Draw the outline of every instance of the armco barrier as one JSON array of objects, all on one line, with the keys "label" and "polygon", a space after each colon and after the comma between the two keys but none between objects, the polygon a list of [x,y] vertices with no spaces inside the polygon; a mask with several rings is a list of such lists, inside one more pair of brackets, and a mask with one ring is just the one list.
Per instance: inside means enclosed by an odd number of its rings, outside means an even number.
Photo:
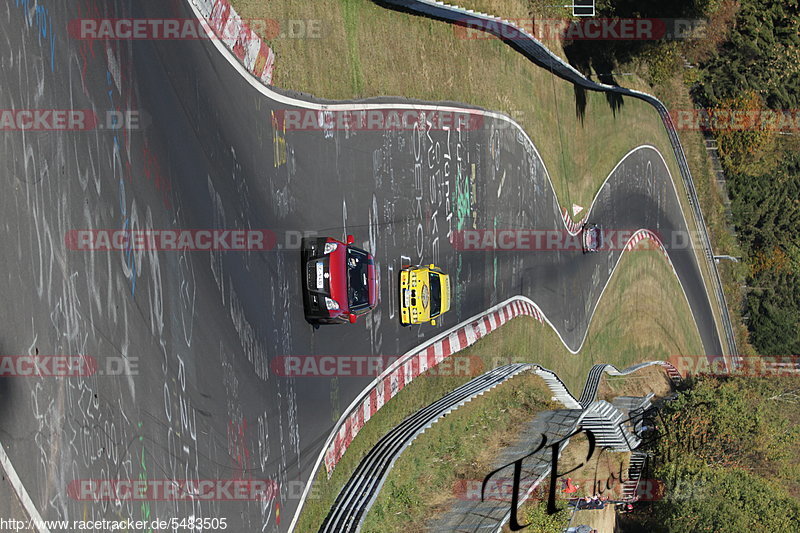
[{"label": "armco barrier", "polygon": [[413,380],[430,368],[434,367],[453,354],[469,346],[485,335],[517,316],[524,315],[531,316],[541,322],[545,321],[541,312],[535,304],[521,299],[512,299],[469,321],[448,334],[437,337],[421,348],[405,355],[382,373],[364,393],[354,402],[344,423],[340,425],[335,437],[326,450],[324,461],[329,476],[352,441],[368,420],[385,404]]},{"label": "armco barrier", "polygon": [[[574,425],[573,430],[577,428],[582,422],[585,414],[593,411],[599,380],[603,372],[615,376],[621,376],[631,374],[643,368],[656,365],[662,366],[672,382],[676,385],[681,382],[682,376],[672,364],[666,361],[650,361],[631,366],[619,371],[615,366],[608,364],[602,364],[594,365],[587,376],[582,399],[587,402],[585,406],[574,397],[559,377],[552,371],[536,366],[531,370],[544,379],[547,385],[554,394],[553,398],[559,401],[568,409],[583,409],[582,415]],[[539,484],[550,471],[543,474],[528,490],[520,499],[519,505],[524,504]],[[499,523],[493,533],[501,533],[510,519],[510,510]],[[633,490],[638,486],[638,478],[641,474],[641,470],[639,470]],[[632,460],[637,452],[632,450]],[[627,497],[631,494],[628,486]]]},{"label": "armco barrier", "polygon": [[[479,25],[502,40],[503,35],[515,35],[515,40],[506,42],[513,48],[538,65],[548,69],[551,73],[588,90],[616,93],[642,99],[655,107],[661,116],[672,145],[686,189],[694,220],[699,232],[720,309],[722,322],[729,351],[737,367],[736,343],[720,276],[713,259],[713,252],[691,173],[683,149],[668,111],[662,102],[653,96],[643,92],[591,81],[548,49],[533,36],[509,22],[499,18],[431,0],[375,0],[378,4],[431,17],[457,24],[465,24],[472,19],[491,24]],[[246,26],[227,0],[188,0],[209,24],[218,36],[225,36],[225,44],[254,76],[267,85],[271,82],[275,58],[273,51],[265,44]],[[576,224],[565,216],[565,224],[570,232],[577,232],[582,221]],[[230,28],[239,28],[238,34]],[[232,38],[235,33],[241,37]]]},{"label": "armco barrier", "polygon": [[[386,403],[397,394],[415,378],[457,352],[466,348],[474,343],[479,339],[517,316],[530,316],[541,322],[545,321],[544,315],[536,304],[526,299],[513,298],[470,320],[449,332],[434,338],[430,342],[400,358],[382,373],[351,405],[343,422],[339,425],[335,436],[326,449],[324,459],[326,470],[329,476],[355,437],[373,415]],[[604,372],[614,375],[622,375],[613,365],[599,365],[598,375]],[[665,363],[649,363],[638,365],[620,372],[629,373],[648,365]],[[645,232],[645,237],[654,239],[656,243],[661,244],[653,233]],[[631,237],[630,243],[642,230]],[[580,404],[585,405],[582,398]]]},{"label": "armco barrier", "polygon": [[[348,408],[345,414],[336,425],[324,451],[324,462],[329,476],[353,439],[372,415],[416,377],[430,367],[438,364],[446,357],[472,344],[479,338],[515,316],[526,314],[542,322],[544,318],[539,308],[528,299],[515,297],[504,302],[456,328],[453,332],[441,336],[404,356],[377,378]],[[199,14],[209,25],[224,44],[251,73],[267,85],[271,76],[274,55],[269,51],[269,68],[261,73],[258,59],[253,60],[253,46],[249,53],[236,45],[258,40],[241,21],[240,17],[230,5],[229,0],[189,0]],[[567,230],[573,233],[579,232],[583,222],[573,223],[564,209],[562,213]],[[661,244],[655,235],[640,229],[629,242],[629,248],[636,244],[633,239],[649,238]],[[237,38],[231,37],[237,35],[247,36]]]},{"label": "armco barrier", "polygon": [[[593,366],[588,375],[581,402],[577,402],[558,376],[550,370],[529,363],[511,364],[496,368],[476,378],[406,418],[379,441],[362,459],[349,480],[340,491],[319,532],[339,532],[347,533],[359,531],[368,511],[375,501],[390,471],[398,458],[419,435],[441,418],[506,380],[528,370],[542,377],[560,402],[569,409],[581,410],[580,415],[573,421],[569,434],[582,427],[592,430],[597,438],[597,445],[616,451],[632,451],[641,444],[641,439],[622,423],[625,414],[612,404],[596,399],[597,386],[603,373],[616,376],[627,375],[649,366],[658,365],[677,372],[669,363],[662,361],[650,361],[619,370],[612,365],[601,364]],[[628,488],[636,489],[641,468]],[[532,488],[536,487],[547,473],[548,467]],[[501,529],[507,518],[507,515],[499,525]]]},{"label": "armco barrier", "polygon": [[500,18],[432,0],[375,0],[381,5],[438,19],[460,25],[465,25],[471,21],[475,21],[475,27],[479,27],[503,40],[503,35],[514,35],[514,40],[506,40],[507,44],[541,67],[545,68],[555,75],[588,90],[616,93],[644,100],[655,107],[662,119],[672,145],[687,192],[688,198],[709,269],[713,277],[714,288],[720,309],[722,321],[729,352],[736,362],[736,345],[727,305],[720,277],[713,259],[713,252],[691,173],[681,144],[672,120],[665,105],[655,97],[647,93],[591,81],[570,65],[554,54],[532,35],[512,23]]},{"label": "armco barrier", "polygon": [[589,371],[580,399],[573,396],[566,386],[555,373],[542,367],[534,367],[533,372],[543,378],[553,394],[553,399],[560,401],[567,409],[584,409],[596,400],[599,383],[603,373],[613,376],[625,376],[650,366],[662,366],[673,383],[677,385],[683,379],[679,371],[668,361],[648,361],[619,370],[612,364],[595,364]]},{"label": "armco barrier", "polygon": [[369,509],[373,504],[397,458],[410,446],[415,439],[443,417],[509,379],[533,367],[529,362],[520,364],[511,364],[496,368],[476,378],[406,418],[379,441],[365,456],[356,468],[350,479],[340,491],[332,508],[319,531],[323,533],[345,533],[359,531]]},{"label": "armco barrier", "polygon": [[[372,416],[385,404],[413,380],[428,369],[434,367],[453,354],[468,347],[487,334],[504,324],[512,318],[523,315],[530,316],[541,322],[545,321],[544,315],[536,304],[526,299],[516,297],[508,300],[446,333],[438,336],[422,346],[405,355],[384,371],[351,405],[343,422],[337,427],[335,436],[326,449],[324,459],[327,472],[329,476],[354,438]],[[632,250],[639,241],[649,239],[656,244],[674,272],[674,267],[666,251],[657,235],[649,230],[637,230],[630,238],[625,247],[626,251]],[[610,365],[603,365],[601,370],[616,376],[617,369]],[[638,370],[639,365],[626,371]]]}]

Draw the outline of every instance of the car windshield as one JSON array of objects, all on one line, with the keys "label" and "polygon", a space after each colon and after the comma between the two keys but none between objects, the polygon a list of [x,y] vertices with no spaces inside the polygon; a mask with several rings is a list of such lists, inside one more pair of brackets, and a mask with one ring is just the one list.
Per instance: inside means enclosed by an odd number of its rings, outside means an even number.
[{"label": "car windshield", "polygon": [[368,266],[371,262],[370,256],[365,252],[357,248],[352,247],[348,247],[347,254],[348,289],[349,306],[352,312],[369,306],[369,293]]},{"label": "car windshield", "polygon": [[435,272],[429,272],[430,288],[430,315],[432,319],[440,314],[441,306],[441,277]]}]

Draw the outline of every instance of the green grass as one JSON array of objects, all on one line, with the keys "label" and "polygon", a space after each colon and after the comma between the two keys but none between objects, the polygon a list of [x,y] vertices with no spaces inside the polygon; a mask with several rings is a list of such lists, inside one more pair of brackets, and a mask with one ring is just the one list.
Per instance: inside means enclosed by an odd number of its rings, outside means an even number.
[{"label": "green grass", "polygon": [[494,451],[513,442],[516,430],[521,425],[530,421],[531,413],[551,409],[557,406],[549,400],[550,393],[541,379],[531,373],[511,379],[485,395],[465,405],[430,428],[413,443],[411,453],[403,453],[396,462],[376,502],[369,513],[362,529],[363,533],[380,533],[391,531],[422,530],[427,512],[430,508],[452,496],[456,479],[480,479],[487,473],[484,464],[493,458]]},{"label": "green grass", "polygon": [[[589,338],[581,351],[574,355],[565,348],[552,329],[526,316],[513,320],[495,332],[483,338],[461,354],[481,357],[486,369],[511,362],[533,361],[556,372],[574,394],[580,394],[589,368],[596,362],[608,362],[624,367],[646,360],[664,359],[673,354],[702,354],[700,338],[677,280],[659,251],[639,250],[624,256],[608,287],[591,324]],[[481,421],[486,419],[486,413],[497,413],[499,405],[518,394],[516,379],[452,414],[417,439],[403,455],[401,465],[411,462],[414,468],[397,467],[392,470],[386,488],[378,498],[384,514],[401,529],[422,523],[430,510],[426,503],[434,502],[442,487],[451,487],[456,473],[469,467],[481,450],[466,446],[455,455],[447,453],[446,447],[455,440],[471,441],[473,434],[481,435]],[[315,481],[314,498],[307,501],[298,526],[300,531],[316,531],[328,512],[338,492],[367,451],[387,432],[404,418],[467,381],[466,377],[428,377],[415,380],[377,413],[358,434],[329,479],[322,469]],[[410,472],[436,472],[436,478],[409,482]],[[398,504],[387,501],[389,493],[407,502],[401,515],[393,515]],[[522,414],[532,418],[542,404],[531,397],[524,404],[533,406]],[[511,409],[516,402],[506,403],[507,412],[502,417],[516,417],[520,414]],[[500,418],[492,430],[500,429],[505,418]],[[406,494],[412,485],[418,489],[410,497]],[[448,468],[442,468],[441,461],[448,462]],[[436,457],[426,464],[425,457]],[[409,524],[403,521],[402,516],[408,516]]]},{"label": "green grass", "polygon": [[[645,360],[665,359],[674,354],[702,353],[699,335],[682,292],[660,252],[638,250],[625,255],[599,307],[584,349],[577,355],[570,354],[549,328],[532,326],[530,319],[515,320],[468,349],[467,353],[481,356],[489,366],[514,361],[532,361],[556,371],[575,394],[580,394],[588,370],[595,362],[608,362],[624,367]],[[387,478],[386,487],[379,495],[365,522],[364,532],[423,530],[426,522],[444,504],[443,497],[451,493],[457,479],[479,479],[489,471],[495,452],[511,437],[498,432],[498,428],[507,428],[510,421],[503,409],[513,410],[520,404],[533,406],[526,414],[529,421],[538,410],[534,402],[493,396],[490,392],[485,398],[455,412],[420,436],[398,460]],[[498,419],[496,424],[487,423],[494,418]]]},{"label": "green grass", "polygon": [[[464,39],[453,25],[383,8],[369,0],[317,0],[301,3],[291,0],[234,0],[233,4],[244,18],[272,18],[280,21],[304,19],[322,20],[322,38],[275,38],[268,41],[277,55],[273,84],[282,88],[306,92],[322,98],[343,99],[382,96],[400,96],[430,101],[463,102],[506,113],[521,124],[540,152],[549,171],[561,203],[568,208],[573,203],[588,207],[599,186],[623,155],[639,144],[653,144],[663,153],[674,176],[679,176],[669,142],[658,114],[645,102],[624,98],[621,108],[614,111],[602,93],[586,92],[584,114],[577,113],[578,99],[573,86],[531,63],[498,39]],[[468,6],[490,12],[502,8],[505,17],[522,18],[529,8],[520,0],[505,3],[494,0],[472,0]]]},{"label": "green grass", "polygon": [[[331,99],[400,96],[430,101],[463,102],[506,113],[520,123],[537,147],[549,171],[561,204],[568,207],[574,202],[587,208],[602,182],[625,153],[638,145],[651,144],[660,150],[674,179],[686,214],[690,213],[674,156],[660,117],[650,105],[635,99],[624,99],[622,106],[614,111],[602,93],[586,92],[583,113],[578,112],[579,95],[572,85],[551,75],[496,39],[458,39],[452,25],[385,9],[368,0],[322,0],[300,3],[289,0],[232,0],[243,18],[312,19],[323,21],[323,38],[269,40],[277,55],[274,85]],[[467,353],[481,356],[488,366],[519,360],[533,361],[556,371],[577,394],[592,363],[609,362],[623,366],[676,353],[703,353],[699,338],[678,282],[658,252],[627,253],[600,305],[587,342],[580,354],[570,355],[551,330],[528,318],[517,319],[475,344]],[[306,504],[297,531],[317,531],[338,492],[367,450],[400,420],[466,381],[462,378],[417,379],[365,425],[329,479],[323,471],[316,477],[314,495]],[[512,18],[526,17],[531,10],[544,16],[563,16],[563,12],[553,12],[545,0],[464,0],[467,7]],[[410,508],[426,500],[425,495],[395,480],[395,496]],[[625,79],[640,89],[649,90],[639,78]],[[463,411],[466,418],[482,411],[477,405]],[[545,43],[564,57],[559,43]],[[414,458],[415,443],[405,455]],[[710,273],[700,260],[706,280]],[[459,456],[465,461],[469,454],[464,450]]]},{"label": "green grass", "polygon": [[351,70],[352,92],[354,95],[363,94],[364,88],[364,80],[358,52],[359,16],[359,2],[356,0],[340,0],[341,4],[345,27],[350,61],[352,66]]},{"label": "green grass", "polygon": [[[715,253],[741,257],[743,253],[734,233],[730,231],[722,194],[718,189],[710,158],[705,148],[705,140],[701,132],[695,131],[678,131],[690,167],[692,171],[700,203]],[[741,286],[747,273],[747,267],[741,263],[723,262],[717,266],[721,277],[734,329],[739,355],[754,355],[755,351],[749,343],[747,329],[742,320],[741,303],[743,298]],[[688,88],[680,78],[676,78],[653,90],[665,103],[671,109],[691,109],[693,105]],[[717,306],[712,306],[716,312]]]}]

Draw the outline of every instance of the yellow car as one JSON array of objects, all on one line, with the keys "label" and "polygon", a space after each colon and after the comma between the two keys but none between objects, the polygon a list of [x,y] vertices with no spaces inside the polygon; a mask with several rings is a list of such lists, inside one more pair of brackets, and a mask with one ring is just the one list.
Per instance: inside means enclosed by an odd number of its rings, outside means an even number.
[{"label": "yellow car", "polygon": [[432,264],[428,266],[420,266],[405,268],[400,273],[400,319],[402,325],[419,324],[430,321],[432,325],[436,325],[436,318],[450,309],[450,277]]}]

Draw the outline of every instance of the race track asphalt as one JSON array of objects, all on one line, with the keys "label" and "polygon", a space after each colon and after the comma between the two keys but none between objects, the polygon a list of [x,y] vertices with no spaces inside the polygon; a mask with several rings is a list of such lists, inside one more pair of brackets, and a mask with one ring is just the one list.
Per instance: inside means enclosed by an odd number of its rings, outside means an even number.
[{"label": "race track asphalt", "polygon": [[[103,375],[75,378],[0,378],[0,440],[42,517],[53,519],[227,517],[231,531],[284,531],[328,432],[371,377],[281,378],[271,371],[269,362],[282,355],[400,355],[434,335],[513,295],[533,298],[572,350],[580,347],[592,312],[621,252],[616,250],[584,255],[580,250],[459,252],[449,242],[455,232],[471,229],[563,230],[560,211],[543,163],[530,143],[505,121],[488,117],[480,128],[461,131],[423,128],[410,131],[275,131],[272,117],[289,109],[255,90],[208,41],[82,41],[69,37],[67,22],[79,17],[192,17],[183,1],[122,1],[28,2],[19,0],[0,10],[0,109],[94,109],[101,117],[110,109],[140,111],[143,128],[129,131],[102,129],[79,132],[3,131],[0,163],[3,265],[0,354],[89,355],[98,359]],[[303,318],[297,235],[305,231],[341,238],[348,233],[375,255],[381,278],[381,302],[375,312],[351,326],[312,328]],[[651,229],[666,237],[687,229],[664,161],[652,147],[631,148],[597,196],[590,220],[613,230]],[[83,252],[66,249],[65,236],[73,229],[178,229],[269,229],[282,247],[262,252]],[[272,479],[282,488],[277,502],[163,501],[81,501],[66,491],[75,480],[104,479]],[[405,255],[414,263],[441,265],[453,278],[453,310],[435,326],[400,327],[397,315],[396,276]],[[697,321],[706,354],[722,353],[694,252],[676,247],[668,251]],[[126,376],[108,372],[124,360],[130,365]]]}]

